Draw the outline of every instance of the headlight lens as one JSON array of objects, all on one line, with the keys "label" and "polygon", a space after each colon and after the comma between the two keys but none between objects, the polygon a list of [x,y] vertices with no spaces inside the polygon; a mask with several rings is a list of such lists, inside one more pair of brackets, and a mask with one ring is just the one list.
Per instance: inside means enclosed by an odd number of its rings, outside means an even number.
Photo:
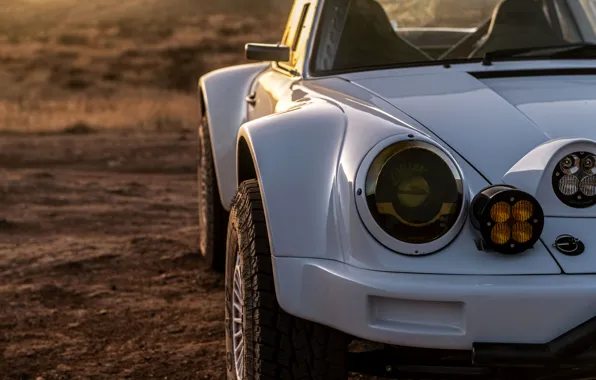
[{"label": "headlight lens", "polygon": [[501,245],[507,243],[511,238],[511,230],[508,224],[504,223],[499,223],[491,229],[491,241],[497,244]]},{"label": "headlight lens", "polygon": [[524,222],[531,218],[531,217],[534,212],[534,208],[532,202],[525,200],[521,200],[516,202],[512,209],[512,214],[515,220],[520,222]]},{"label": "headlight lens", "polygon": [[533,229],[531,224],[527,222],[520,223],[514,223],[512,231],[512,237],[515,242],[520,243],[526,243],[532,239],[533,233]]},{"label": "headlight lens", "polygon": [[555,193],[562,202],[571,207],[580,208],[590,207],[596,203],[596,155],[586,152],[577,152],[568,155],[561,159],[555,168],[552,181]]},{"label": "headlight lens", "polygon": [[500,223],[507,221],[511,218],[511,207],[508,203],[504,202],[499,202],[491,207],[490,212],[491,217],[495,222]]},{"label": "headlight lens", "polygon": [[592,197],[596,195],[596,175],[591,175],[593,176],[586,177],[581,180],[579,187],[581,193],[589,197]]},{"label": "headlight lens", "polygon": [[559,191],[564,195],[569,196],[573,195],[577,193],[579,189],[579,180],[576,176],[572,175],[564,175],[559,182]]},{"label": "headlight lens", "polygon": [[447,155],[431,144],[420,141],[401,141],[382,150],[373,161],[366,175],[366,200],[369,210],[378,226],[386,233],[398,241],[413,244],[425,244],[440,238],[450,231],[458,219],[463,206],[464,197],[462,179],[460,173]]},{"label": "headlight lens", "polygon": [[481,232],[485,244],[497,252],[513,254],[522,252],[532,247],[540,237],[544,224],[544,216],[542,208],[536,199],[529,194],[509,186],[497,185],[483,190],[473,199],[471,207],[472,211],[473,223]]}]

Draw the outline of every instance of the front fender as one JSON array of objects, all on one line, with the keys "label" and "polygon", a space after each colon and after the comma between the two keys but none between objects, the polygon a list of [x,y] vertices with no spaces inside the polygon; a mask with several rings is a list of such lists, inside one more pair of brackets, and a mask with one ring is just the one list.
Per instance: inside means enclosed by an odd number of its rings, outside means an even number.
[{"label": "front fender", "polygon": [[[489,252],[480,252],[475,245],[476,232],[468,221],[451,244],[435,254],[422,257],[402,255],[390,250],[377,241],[368,231],[357,210],[355,198],[357,194],[354,181],[365,157],[373,147],[391,137],[402,134],[421,134],[416,124],[410,125],[358,99],[338,96],[334,98],[319,93],[302,99],[313,99],[293,104],[290,110],[255,120],[243,125],[239,133],[238,147],[242,149],[242,157],[253,161],[256,176],[260,184],[272,253],[276,258],[287,257],[314,258],[344,262],[349,265],[369,270],[408,273],[428,273],[482,275],[557,274],[562,272],[542,242],[523,255],[508,257]],[[461,167],[464,174],[467,191],[474,195],[489,184],[469,164],[454,152],[450,152]],[[237,175],[240,180],[249,177],[241,170]]]},{"label": "front fender", "polygon": [[342,148],[346,127],[346,116],[339,107],[323,100],[315,100],[296,107],[288,111],[249,122],[241,127],[238,138],[246,142],[251,152],[261,190],[267,223],[272,254],[278,256],[322,257],[329,259],[342,260],[337,229],[338,224],[334,216],[333,194],[339,156]]},{"label": "front fender", "polygon": [[258,63],[254,64],[242,65],[217,70],[207,74],[200,79],[199,84],[205,107],[204,111],[208,117],[213,156],[221,202],[224,208],[228,211],[237,187],[235,175],[236,159],[236,139],[238,131],[241,125],[246,122],[247,108],[245,99],[256,77],[268,67],[269,63]]}]

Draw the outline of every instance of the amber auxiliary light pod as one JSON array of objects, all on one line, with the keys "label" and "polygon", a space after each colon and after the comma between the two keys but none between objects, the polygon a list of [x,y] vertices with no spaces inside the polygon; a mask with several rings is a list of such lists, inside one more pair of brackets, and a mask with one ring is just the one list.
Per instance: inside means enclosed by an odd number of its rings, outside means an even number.
[{"label": "amber auxiliary light pod", "polygon": [[506,254],[518,254],[532,248],[540,237],[544,227],[544,216],[542,208],[536,199],[531,195],[508,185],[495,185],[484,189],[477,194],[472,201],[471,206],[472,224],[481,232],[484,248]]}]

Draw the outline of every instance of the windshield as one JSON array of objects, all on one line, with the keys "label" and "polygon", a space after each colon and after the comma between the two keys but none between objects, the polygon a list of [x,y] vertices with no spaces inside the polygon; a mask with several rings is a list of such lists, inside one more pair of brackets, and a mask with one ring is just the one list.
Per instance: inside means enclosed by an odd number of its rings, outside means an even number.
[{"label": "windshield", "polygon": [[389,66],[428,64],[457,60],[478,60],[488,52],[511,49],[546,46],[558,46],[585,42],[596,43],[596,0],[348,0],[326,0],[319,31],[312,70],[316,72],[343,71]]}]

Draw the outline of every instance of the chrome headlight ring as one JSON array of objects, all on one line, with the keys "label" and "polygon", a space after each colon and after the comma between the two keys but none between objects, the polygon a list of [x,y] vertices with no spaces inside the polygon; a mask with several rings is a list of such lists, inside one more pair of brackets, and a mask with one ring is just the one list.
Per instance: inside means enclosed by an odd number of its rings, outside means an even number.
[{"label": "chrome headlight ring", "polygon": [[[417,256],[427,255],[439,251],[451,243],[460,232],[466,220],[470,195],[465,184],[463,172],[452,155],[431,139],[420,135],[409,134],[393,136],[382,141],[370,150],[362,162],[357,173],[354,191],[358,213],[365,226],[375,239],[391,250],[404,255]],[[433,191],[439,191],[432,182],[435,175],[419,178],[419,176],[409,176],[403,181],[391,180],[396,197],[393,203],[375,201],[377,209],[371,210],[371,196],[377,198],[375,185],[385,177],[385,187],[387,187],[387,176],[383,173],[388,162],[407,149],[418,149],[425,152],[429,162],[438,163],[443,171],[438,173],[445,174],[447,170],[452,176],[451,189],[457,191],[457,202],[448,207],[446,203],[440,204],[440,198],[431,199]],[[410,242],[398,239],[385,223],[385,229],[380,225],[379,212],[385,214],[387,224],[393,222],[407,228],[425,227],[431,223],[438,223],[434,228],[436,237],[423,242]],[[407,207],[413,207],[411,215],[416,219],[420,218],[415,207],[433,207],[440,219],[447,208],[452,207],[447,222],[440,220],[430,212],[427,223],[412,222],[404,221],[396,210],[395,203],[402,203],[399,207],[407,212]],[[415,162],[413,170],[424,170],[424,166]],[[406,199],[403,195],[404,188],[415,192],[406,192]],[[387,153],[389,149],[395,148],[397,153]],[[371,184],[373,176],[376,183]],[[379,158],[383,161],[379,167]],[[394,206],[385,211],[391,204]]]}]

